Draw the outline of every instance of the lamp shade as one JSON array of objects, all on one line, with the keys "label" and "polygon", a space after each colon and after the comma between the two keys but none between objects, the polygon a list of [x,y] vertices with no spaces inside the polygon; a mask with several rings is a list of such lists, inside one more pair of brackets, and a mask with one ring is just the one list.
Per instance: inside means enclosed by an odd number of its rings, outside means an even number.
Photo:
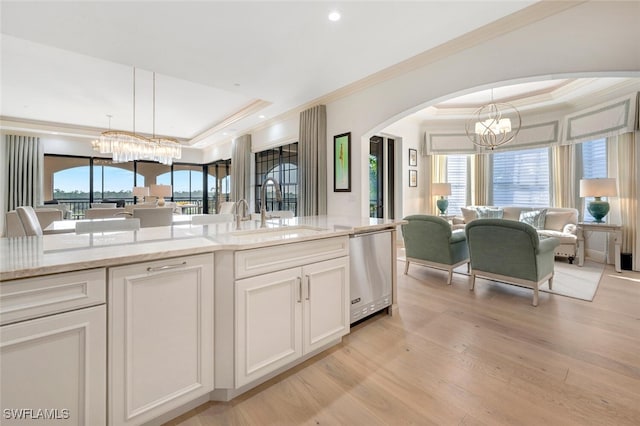
[{"label": "lamp shade", "polygon": [[150,195],[149,188],[150,187],[134,187],[132,193],[134,194],[132,195],[138,197],[142,197],[149,196]]},{"label": "lamp shade", "polygon": [[172,194],[172,186],[170,185],[155,185],[155,184],[150,186],[150,195],[158,197],[170,197]]},{"label": "lamp shade", "polygon": [[615,178],[596,178],[592,179],[580,179],[580,197],[613,197],[617,196],[616,182]]},{"label": "lamp shade", "polygon": [[437,196],[446,196],[451,195],[451,184],[449,183],[432,183],[431,185],[431,189],[432,195]]}]

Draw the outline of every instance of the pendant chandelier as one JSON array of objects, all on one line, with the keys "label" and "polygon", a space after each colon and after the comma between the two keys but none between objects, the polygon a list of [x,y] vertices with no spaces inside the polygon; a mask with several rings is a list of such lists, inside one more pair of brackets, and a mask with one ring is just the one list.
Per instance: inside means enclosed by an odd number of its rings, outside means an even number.
[{"label": "pendant chandelier", "polygon": [[117,163],[138,160],[147,160],[156,161],[163,164],[171,165],[174,159],[180,159],[182,148],[178,141],[172,138],[160,137],[156,137],[155,132],[155,71],[153,74],[153,136],[149,138],[136,134],[135,129],[135,66],[133,72],[133,127],[132,132],[108,130],[102,133],[98,139],[92,142],[94,150],[104,154],[112,154],[113,162]]},{"label": "pendant chandelier", "polygon": [[519,132],[521,127],[521,117],[519,112],[513,105],[506,103],[495,103],[493,100],[493,89],[491,89],[491,102],[477,109],[466,123],[465,130],[468,137],[474,144],[486,149],[493,150],[497,147],[511,142]]}]

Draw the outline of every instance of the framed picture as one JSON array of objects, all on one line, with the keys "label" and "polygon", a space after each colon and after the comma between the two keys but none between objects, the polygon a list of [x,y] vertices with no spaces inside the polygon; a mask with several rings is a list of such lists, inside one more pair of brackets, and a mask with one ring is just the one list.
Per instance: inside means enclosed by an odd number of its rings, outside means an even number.
[{"label": "framed picture", "polygon": [[417,150],[413,149],[409,149],[409,166],[417,166]]},{"label": "framed picture", "polygon": [[417,187],[417,170],[409,170],[409,187]]},{"label": "framed picture", "polygon": [[350,154],[351,138],[351,133],[350,132],[334,136],[334,192],[351,192],[351,158]]}]

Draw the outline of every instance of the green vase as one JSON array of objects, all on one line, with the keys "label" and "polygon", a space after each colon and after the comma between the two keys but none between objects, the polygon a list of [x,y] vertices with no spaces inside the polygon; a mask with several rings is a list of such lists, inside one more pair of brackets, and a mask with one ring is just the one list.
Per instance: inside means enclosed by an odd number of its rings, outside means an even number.
[{"label": "green vase", "polygon": [[608,201],[602,201],[600,197],[595,197],[595,200],[590,202],[587,208],[589,212],[593,217],[596,223],[603,223],[602,219],[606,216],[609,211],[610,207]]},{"label": "green vase", "polygon": [[440,214],[444,216],[448,207],[448,200],[441,197],[441,198],[437,200],[437,206],[440,211]]}]

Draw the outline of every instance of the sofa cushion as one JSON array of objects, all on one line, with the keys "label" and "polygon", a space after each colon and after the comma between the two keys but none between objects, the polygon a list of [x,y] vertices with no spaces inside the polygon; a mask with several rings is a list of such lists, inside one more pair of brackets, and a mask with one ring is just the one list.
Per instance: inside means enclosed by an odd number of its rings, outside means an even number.
[{"label": "sofa cushion", "polygon": [[461,209],[465,224],[466,223],[468,223],[477,218],[477,213],[476,209],[471,208],[467,208],[461,207]]},{"label": "sofa cushion", "polygon": [[519,220],[521,211],[523,211],[523,207],[513,207],[505,206],[507,207],[503,207],[503,219],[508,220],[520,221]]},{"label": "sofa cushion", "polygon": [[572,216],[572,211],[547,211],[545,219],[545,224],[543,228],[549,230],[562,231],[565,225],[569,223]]},{"label": "sofa cushion", "polygon": [[537,230],[541,230],[545,228],[545,219],[547,211],[545,208],[541,210],[525,211],[521,211],[519,221],[528,224],[532,226]]},{"label": "sofa cushion", "polygon": [[560,232],[561,231],[545,230],[539,230],[538,232],[539,236],[544,237],[552,237],[556,238],[560,240],[560,244],[576,244],[577,240],[577,236],[573,234]]},{"label": "sofa cushion", "polygon": [[478,218],[489,219],[502,219],[503,217],[503,209],[499,208],[481,207],[479,207],[475,210],[477,210],[477,216]]}]

